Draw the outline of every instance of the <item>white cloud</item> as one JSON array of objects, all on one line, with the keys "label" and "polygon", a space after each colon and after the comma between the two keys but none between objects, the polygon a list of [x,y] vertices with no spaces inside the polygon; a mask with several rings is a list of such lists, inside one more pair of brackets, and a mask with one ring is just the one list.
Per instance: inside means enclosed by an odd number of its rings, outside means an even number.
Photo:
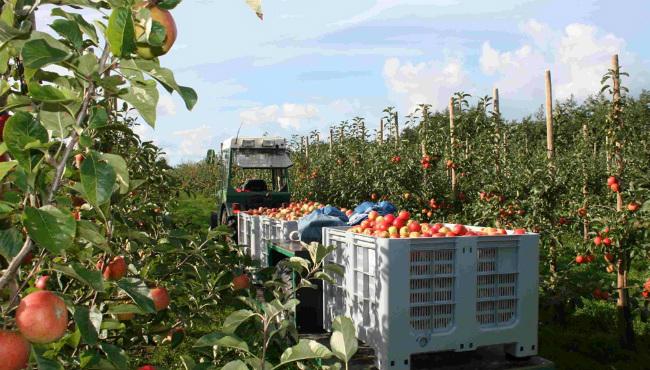
[{"label": "white cloud", "polygon": [[545,69],[550,69],[552,73],[555,99],[564,99],[573,95],[580,100],[599,91],[601,78],[610,66],[612,54],[620,54],[621,59],[625,61],[627,71],[635,70],[641,74],[645,73],[636,63],[635,56],[625,51],[625,41],[610,33],[606,33],[591,25],[576,23],[570,24],[562,30],[553,30],[548,26],[532,19],[520,25],[520,29],[528,40],[518,49],[502,51],[493,48],[489,41],[484,42],[479,62],[482,71],[487,75],[496,77],[495,85],[506,95],[511,94],[515,99],[526,98],[541,99],[544,85],[543,74]]},{"label": "white cloud", "polygon": [[383,75],[391,91],[409,111],[413,111],[418,104],[425,103],[432,104],[434,109],[444,109],[448,104],[449,98],[455,92],[471,88],[471,84],[460,60],[449,60],[445,62],[433,61],[414,64],[410,62],[403,62],[396,58],[390,58],[384,63]]},{"label": "white cloud", "polygon": [[176,115],[176,104],[172,96],[168,94],[164,93],[160,95],[160,97],[157,108],[157,112],[161,115],[174,116]]},{"label": "white cloud", "polygon": [[285,103],[281,105],[272,105],[260,107],[255,107],[251,109],[240,112],[240,118],[244,124],[251,125],[270,123],[278,123],[283,128],[292,128],[299,129],[302,121],[313,119],[318,117],[319,112],[316,106],[312,104],[301,104]]},{"label": "white cloud", "polygon": [[211,147],[210,145],[214,136],[214,129],[204,125],[197,128],[173,132],[173,135],[182,139],[178,146],[176,153],[169,153],[177,157],[184,157],[197,158],[205,154],[207,150]]},{"label": "white cloud", "polygon": [[600,79],[611,65],[611,55],[620,53],[625,64],[633,64],[634,57],[624,52],[625,44],[624,40],[611,34],[600,35],[596,27],[588,25],[575,23],[567,26],[560,42],[556,61],[558,65],[564,66],[559,76],[562,80],[556,91],[559,98],[565,98],[573,94],[579,97],[584,97],[597,91],[600,86]]}]

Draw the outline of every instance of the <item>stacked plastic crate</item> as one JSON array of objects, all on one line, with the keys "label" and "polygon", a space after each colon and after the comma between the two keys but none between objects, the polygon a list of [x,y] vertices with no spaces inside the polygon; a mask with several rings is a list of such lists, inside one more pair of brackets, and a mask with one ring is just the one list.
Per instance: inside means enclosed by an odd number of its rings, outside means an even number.
[{"label": "stacked plastic crate", "polygon": [[[517,357],[531,356],[537,353],[538,277],[538,234],[468,237],[387,239],[345,232],[345,243],[340,229],[324,229],[324,244],[335,246],[342,252],[345,275],[341,289],[329,285],[325,290],[325,308],[333,307],[337,313],[351,316],[357,327],[359,338],[375,349],[380,369],[410,369],[410,355],[421,353],[444,351],[466,351],[493,344],[504,344],[507,352]],[[332,315],[326,315],[326,320],[331,320]]]}]

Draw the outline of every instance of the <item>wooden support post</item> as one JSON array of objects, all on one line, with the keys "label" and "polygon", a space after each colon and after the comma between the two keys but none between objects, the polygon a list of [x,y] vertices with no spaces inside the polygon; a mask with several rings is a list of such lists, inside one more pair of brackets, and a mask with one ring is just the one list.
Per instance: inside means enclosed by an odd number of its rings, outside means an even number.
[{"label": "wooden support post", "polygon": [[305,156],[308,163],[309,161],[309,136],[306,136],[305,139]]},{"label": "wooden support post", "polygon": [[383,118],[381,119],[380,120],[379,130],[378,133],[377,140],[379,144],[383,144],[384,128],[384,122]]},{"label": "wooden support post", "polygon": [[[550,70],[546,70],[545,76],[546,94],[546,134],[547,148],[548,170],[551,177],[554,177],[554,151],[553,118],[552,113],[553,115],[552,103],[553,103],[551,74]],[[557,263],[556,246],[555,241],[551,240],[549,245],[550,271],[553,275],[557,273]]]},{"label": "wooden support post", "polygon": [[[452,96],[449,101],[449,115],[450,137],[450,143],[451,161],[453,162],[455,158],[455,141],[454,110],[454,100]],[[452,163],[451,170],[451,181],[452,193],[456,193],[456,183],[457,179],[456,178],[455,163]]]},{"label": "wooden support post", "polygon": [[394,115],[395,142],[396,148],[399,148],[400,134],[399,127],[398,112],[395,112]]},{"label": "wooden support post", "polygon": [[344,128],[345,127],[341,126],[339,132],[339,144],[343,144],[344,138]]},{"label": "wooden support post", "polygon": [[553,115],[552,88],[551,73],[548,69],[545,76],[546,86],[546,125],[547,153],[547,157],[549,161],[549,165],[553,167],[554,148],[554,144]]},{"label": "wooden support post", "polygon": [[495,87],[493,90],[493,117],[495,125],[494,129],[495,135],[495,149],[495,171],[498,177],[500,170],[500,140],[501,142],[500,133],[500,110],[499,103],[500,105],[499,94],[499,90]]},{"label": "wooden support post", "polygon": [[[582,131],[584,143],[584,151],[585,158],[583,158],[583,185],[582,189],[583,201],[583,208],[586,212],[588,209],[588,174],[586,166],[586,161],[590,150],[589,146],[588,127],[586,120],[583,124]],[[589,222],[586,216],[583,219],[583,240],[589,240]]]},{"label": "wooden support post", "polygon": [[[627,274],[631,259],[629,247],[617,242],[617,290],[618,294],[617,300],[618,326],[620,341],[623,348],[631,350],[635,350],[635,337],[632,317],[629,299],[629,291]],[[618,55],[613,55],[611,61],[612,85],[613,95],[610,127],[611,137],[609,153],[613,154],[611,157],[611,164],[618,180],[620,181],[624,179],[623,139],[618,134],[623,128],[624,124],[622,114],[623,104],[621,95],[620,70]],[[621,192],[616,192],[616,207],[618,212],[623,212],[623,201]],[[623,183],[623,187],[627,184]]]},{"label": "wooden support post", "polygon": [[334,135],[334,131],[331,127],[330,129],[329,142],[329,149],[331,153],[333,150]]}]

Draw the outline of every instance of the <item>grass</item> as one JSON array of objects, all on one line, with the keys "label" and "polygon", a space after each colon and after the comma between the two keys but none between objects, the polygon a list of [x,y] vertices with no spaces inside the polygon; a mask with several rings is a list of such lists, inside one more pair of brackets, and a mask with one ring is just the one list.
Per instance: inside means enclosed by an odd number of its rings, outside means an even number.
[{"label": "grass", "polygon": [[585,298],[580,301],[580,306],[568,316],[566,326],[555,323],[543,323],[539,329],[539,341],[540,355],[552,361],[556,364],[557,369],[595,370],[606,369],[650,369],[650,323],[643,323],[637,311],[635,317],[636,351],[623,350],[619,344],[616,329],[616,309],[613,302],[597,301]]},{"label": "grass", "polygon": [[215,197],[208,197],[200,194],[194,195],[188,195],[183,193],[178,199],[176,205],[172,211],[172,218],[175,223],[185,225],[190,231],[205,230],[210,224],[210,219],[211,213],[217,210],[217,203]]}]

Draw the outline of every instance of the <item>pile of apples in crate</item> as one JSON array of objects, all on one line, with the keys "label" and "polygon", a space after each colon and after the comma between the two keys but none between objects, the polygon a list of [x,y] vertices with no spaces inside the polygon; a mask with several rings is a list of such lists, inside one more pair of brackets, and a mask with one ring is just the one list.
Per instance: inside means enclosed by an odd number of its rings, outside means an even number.
[{"label": "pile of apples in crate", "polygon": [[[463,225],[458,224],[447,226],[441,223],[421,223],[413,219],[408,211],[402,210],[398,215],[390,214],[382,216],[376,211],[369,212],[368,218],[359,225],[349,229],[350,232],[384,238],[414,238],[431,237],[435,238],[465,236],[499,236],[508,234],[505,229],[501,229],[488,227],[482,228],[469,228]],[[521,235],[527,232],[523,229],[515,229],[514,234]]]},{"label": "pile of apples in crate", "polygon": [[245,211],[247,214],[258,216],[265,216],[276,219],[289,221],[298,220],[316,210],[325,206],[319,202],[309,201],[304,201],[302,202],[292,202],[283,207],[275,208],[270,208],[262,207]]}]

